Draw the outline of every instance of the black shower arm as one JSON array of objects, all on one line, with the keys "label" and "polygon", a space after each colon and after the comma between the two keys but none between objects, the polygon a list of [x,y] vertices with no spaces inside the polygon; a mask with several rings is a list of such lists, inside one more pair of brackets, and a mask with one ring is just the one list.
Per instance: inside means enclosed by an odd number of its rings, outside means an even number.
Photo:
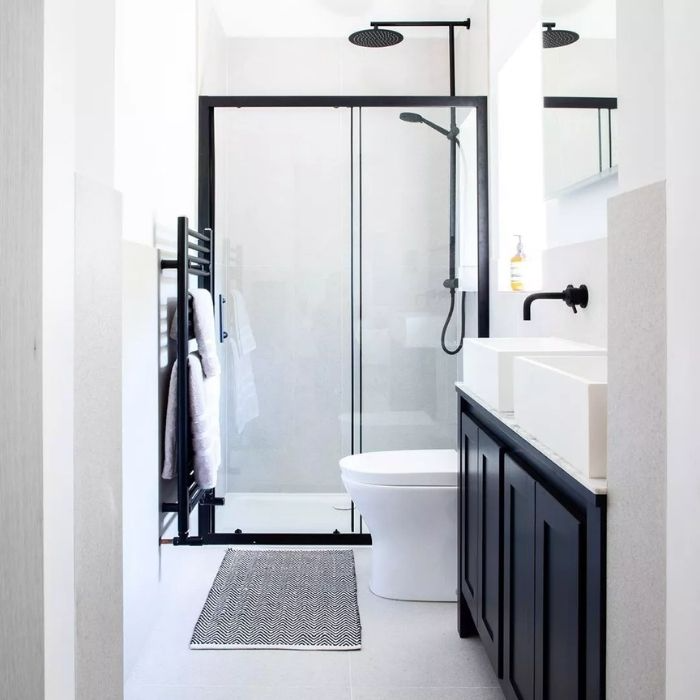
[{"label": "black shower arm", "polygon": [[465,27],[469,29],[472,21],[469,18],[463,21],[371,21],[369,25],[375,28],[382,27]]},{"label": "black shower arm", "polygon": [[448,130],[423,117],[422,122],[440,133],[450,139],[456,138],[459,133],[459,129],[455,128]]}]

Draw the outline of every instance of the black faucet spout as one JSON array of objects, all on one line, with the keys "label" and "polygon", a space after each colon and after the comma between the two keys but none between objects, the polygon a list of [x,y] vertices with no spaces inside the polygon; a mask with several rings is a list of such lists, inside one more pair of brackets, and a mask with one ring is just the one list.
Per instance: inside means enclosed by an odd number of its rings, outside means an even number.
[{"label": "black faucet spout", "polygon": [[532,294],[526,297],[523,306],[523,320],[527,321],[531,321],[531,306],[534,301],[540,299],[550,299],[563,300],[568,307],[572,308],[573,312],[577,314],[577,307],[586,308],[588,304],[588,290],[586,285],[581,285],[577,288],[570,284],[561,292],[541,292]]}]

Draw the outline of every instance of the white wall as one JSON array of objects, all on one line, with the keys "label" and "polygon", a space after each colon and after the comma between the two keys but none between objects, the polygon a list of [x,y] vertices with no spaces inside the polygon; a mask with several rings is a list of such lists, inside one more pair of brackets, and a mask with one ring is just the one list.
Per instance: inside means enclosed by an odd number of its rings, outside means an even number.
[{"label": "white wall", "polygon": [[543,274],[542,287],[547,290],[561,291],[568,284],[586,284],[589,288],[589,303],[587,309],[579,309],[577,315],[561,302],[537,301],[532,305],[532,321],[522,321],[525,293],[503,292],[492,291],[491,335],[495,337],[520,336],[557,336],[601,346],[607,346],[608,331],[607,326],[608,295],[607,264],[607,238],[600,239],[549,248],[543,251],[542,260]]},{"label": "white wall", "polygon": [[491,238],[491,259],[498,261],[491,278],[493,314],[499,314],[497,289],[509,289],[509,261],[516,251],[516,235],[521,235],[528,261],[526,285],[538,287],[540,278],[539,261],[545,242],[544,178],[542,112],[542,57],[541,34],[542,9],[540,0],[492,0],[489,4],[489,158]]},{"label": "white wall", "polygon": [[43,581],[42,374],[43,333],[42,328],[42,184],[43,2],[39,0],[4,0],[0,5],[0,177],[0,253],[4,262],[0,283],[0,351],[4,362],[0,377],[0,528],[4,543],[0,566],[0,697],[20,700],[42,698],[44,689]]},{"label": "white wall", "polygon": [[158,588],[160,577],[157,545],[160,533],[160,504],[158,474],[159,454],[157,437],[160,432],[158,390],[158,253],[153,247],[125,241],[122,245],[123,264],[122,285],[122,334],[123,342],[122,375],[123,516],[124,580],[124,676],[128,677],[150,632],[150,624],[159,605]]},{"label": "white wall", "polygon": [[218,13],[215,8],[218,0],[200,0],[197,4],[198,16],[197,48],[198,52],[198,86],[200,95],[215,95],[226,94],[227,88],[227,76],[228,68],[226,58],[228,40],[220,21]]},{"label": "white wall", "polygon": [[[610,319],[609,426],[608,530],[610,547],[608,553],[608,698],[628,698],[630,693],[649,700],[663,697],[665,630],[664,610],[666,554],[664,546],[666,517],[665,472],[666,438],[664,424],[666,361],[665,350],[666,322],[664,296],[668,279],[663,261],[666,241],[663,187],[665,172],[663,2],[658,0],[640,3],[629,0],[617,0],[619,110],[618,121],[619,184],[622,194],[610,202],[611,242],[609,273],[615,296]],[[644,610],[644,625],[638,625],[640,610]]]},{"label": "white wall", "polygon": [[73,393],[74,311],[74,217],[76,144],[75,133],[76,67],[76,0],[44,0],[44,147],[43,330],[44,338],[43,369],[44,465],[44,574],[46,699],[59,700],[75,696],[75,656],[74,553]]},{"label": "white wall", "polygon": [[700,685],[700,665],[697,660],[697,652],[700,647],[700,600],[697,583],[700,578],[700,538],[698,534],[698,498],[700,494],[700,475],[697,446],[697,398],[700,394],[700,374],[698,370],[698,349],[700,345],[700,332],[695,313],[697,267],[700,251],[697,165],[700,160],[700,136],[697,125],[697,116],[700,111],[700,91],[697,78],[697,68],[700,62],[700,46],[697,39],[697,28],[700,21],[700,5],[690,0],[664,0],[666,80],[665,89],[666,150],[668,220],[667,283],[668,334],[668,394],[667,607],[667,666],[666,695],[669,700],[691,700]]},{"label": "white wall", "polygon": [[637,0],[617,0],[617,65],[619,93],[618,104],[618,141],[620,188],[622,192],[665,179],[665,147],[664,114],[665,92],[663,28],[664,24],[664,0],[646,0],[642,4]]},{"label": "white wall", "polygon": [[655,700],[664,696],[665,633],[666,467],[666,241],[665,186],[660,182],[613,197],[609,204],[609,274],[610,293],[608,384],[608,514],[607,537],[607,697],[612,700],[633,697],[643,700]]},{"label": "white wall", "polygon": [[75,268],[75,338],[74,368],[75,384],[74,434],[75,502],[75,572],[76,698],[88,700],[97,697],[116,700],[123,697],[122,544],[122,433],[121,429],[122,399],[120,388],[122,380],[121,273],[121,198],[112,188],[79,176],[76,181]]},{"label": "white wall", "polygon": [[472,95],[477,96],[488,95],[489,89],[489,0],[473,0],[468,11],[468,15],[471,20],[470,30],[456,29],[455,34],[456,94],[461,95]]},{"label": "white wall", "polygon": [[75,132],[78,136],[75,142],[76,171],[80,174],[107,185],[112,185],[114,172],[114,110],[115,104],[114,79],[115,43],[114,36],[115,0],[75,0],[77,30],[75,36],[76,57],[75,70],[77,89],[75,95]]},{"label": "white wall", "polygon": [[229,94],[250,95],[444,95],[449,94],[449,72],[445,39],[438,38],[424,39],[412,38],[390,48],[379,50],[368,49],[352,45],[344,38],[292,38],[286,39],[228,38],[228,69],[227,90]]},{"label": "white wall", "polygon": [[115,68],[116,72],[115,103],[115,153],[114,178],[115,188],[124,194],[124,235],[125,239],[154,246],[161,226],[174,232],[177,216],[186,215],[194,218],[196,211],[197,75],[197,17],[195,0],[118,0],[116,6]]},{"label": "white wall", "polygon": [[[160,565],[159,527],[160,521],[160,455],[162,402],[169,359],[164,318],[165,308],[175,293],[173,284],[164,283],[162,307],[159,297],[164,278],[154,261],[157,247],[169,255],[174,252],[177,216],[187,215],[196,227],[198,93],[197,0],[116,0],[115,22],[114,185],[123,195],[123,237],[125,241],[124,296],[124,405],[127,412],[123,437],[125,487],[122,508],[124,523],[124,675],[128,678],[158,613],[159,587],[164,574]],[[152,391],[139,400],[135,390],[134,376],[147,383],[152,376]]]},{"label": "white wall", "polygon": [[[112,692],[120,694],[122,649],[120,592],[122,587],[120,542],[115,531],[104,532],[97,551],[91,523],[117,526],[122,508],[117,482],[93,499],[83,474],[74,480],[74,435],[82,440],[75,453],[77,468],[83,468],[93,416],[86,414],[84,400],[74,405],[75,387],[90,393],[97,381],[105,403],[121,400],[121,380],[105,385],[99,373],[85,377],[86,359],[80,354],[74,375],[75,329],[99,317],[92,299],[74,297],[74,271],[83,279],[87,268],[75,269],[75,257],[94,251],[95,259],[107,263],[108,232],[146,243],[172,247],[176,215],[196,215],[196,0],[135,2],[124,0],[46,0],[42,21],[45,34],[44,175],[43,331],[46,339],[43,352],[45,444],[44,537],[46,681],[47,698],[87,697],[95,697],[97,678],[107,679]],[[149,548],[129,547],[126,558],[128,601],[126,643],[130,652],[138,649],[156,612],[152,592],[158,581],[159,551],[156,531],[138,541]],[[150,463],[150,480],[142,490],[131,489],[123,503],[130,536],[148,528],[148,516],[142,509],[144,495],[158,489],[158,428],[144,445],[127,438],[124,447]],[[124,190],[125,224],[93,219],[75,249],[75,172],[84,179],[79,220],[84,222],[87,210],[116,195],[115,186]],[[119,293],[122,278],[106,274],[99,293]],[[131,358],[148,339],[135,333],[125,347]],[[144,400],[141,417],[144,425],[158,417]],[[150,505],[152,521],[159,521],[159,498]],[[140,282],[156,285],[158,271]],[[151,341],[157,348],[157,320]],[[27,18],[34,6],[22,3]],[[81,338],[82,353],[92,347]],[[104,562],[117,555],[119,559],[106,566]],[[105,423],[118,429],[118,420]],[[110,470],[115,479],[121,470]],[[134,521],[144,513],[142,524]]]}]

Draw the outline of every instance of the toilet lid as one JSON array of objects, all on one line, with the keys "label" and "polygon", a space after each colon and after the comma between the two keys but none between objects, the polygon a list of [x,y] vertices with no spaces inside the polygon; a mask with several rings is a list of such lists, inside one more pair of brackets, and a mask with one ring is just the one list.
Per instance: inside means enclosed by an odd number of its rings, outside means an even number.
[{"label": "toilet lid", "polygon": [[349,479],[360,483],[390,486],[457,486],[458,481],[459,461],[457,451],[449,449],[437,449],[433,450],[415,450],[370,452],[349,456],[340,460],[341,473]]}]

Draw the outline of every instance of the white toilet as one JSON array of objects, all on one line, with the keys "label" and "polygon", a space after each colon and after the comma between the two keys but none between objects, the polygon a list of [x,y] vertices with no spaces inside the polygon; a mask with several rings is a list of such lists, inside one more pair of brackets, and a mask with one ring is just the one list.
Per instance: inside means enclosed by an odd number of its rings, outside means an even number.
[{"label": "white toilet", "polygon": [[393,599],[427,601],[455,601],[457,586],[458,478],[459,464],[457,451],[441,449],[371,452],[345,457],[340,462],[342,478],[348,493],[369,527],[372,537],[372,566],[370,589],[377,595]]}]

